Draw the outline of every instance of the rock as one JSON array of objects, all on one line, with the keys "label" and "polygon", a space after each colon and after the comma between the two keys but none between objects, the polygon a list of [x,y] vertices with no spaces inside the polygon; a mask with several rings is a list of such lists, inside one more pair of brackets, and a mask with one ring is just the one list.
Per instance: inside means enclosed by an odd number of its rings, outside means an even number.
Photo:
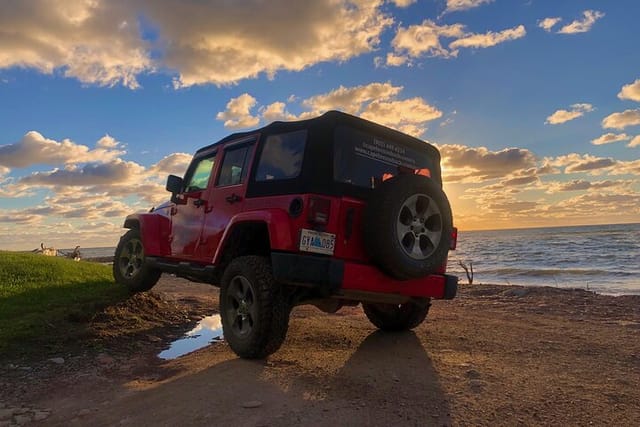
[{"label": "rock", "polygon": [[50,416],[50,412],[42,411],[36,411],[33,418],[34,421],[40,421],[44,420]]},{"label": "rock", "polygon": [[256,400],[252,401],[243,402],[241,406],[244,408],[257,408],[262,406],[263,404],[263,402]]},{"label": "rock", "polygon": [[31,422],[32,420],[31,416],[25,415],[18,415],[14,417],[14,422],[18,425],[20,426],[25,425]]},{"label": "rock", "polygon": [[65,361],[64,358],[60,357],[54,357],[56,358],[51,358],[48,360],[54,363],[59,365],[64,364]]}]

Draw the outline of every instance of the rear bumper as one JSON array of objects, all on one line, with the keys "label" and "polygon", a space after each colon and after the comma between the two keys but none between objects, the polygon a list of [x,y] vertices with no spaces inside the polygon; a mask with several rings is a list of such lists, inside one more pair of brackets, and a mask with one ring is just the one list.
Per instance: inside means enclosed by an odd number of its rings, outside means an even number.
[{"label": "rear bumper", "polygon": [[343,290],[399,295],[411,297],[427,297],[437,299],[453,299],[457,292],[458,277],[450,275],[433,274],[423,278],[402,281],[391,278],[373,266],[360,264],[318,256],[275,252],[271,254],[274,278],[281,282],[318,288],[327,296]]}]

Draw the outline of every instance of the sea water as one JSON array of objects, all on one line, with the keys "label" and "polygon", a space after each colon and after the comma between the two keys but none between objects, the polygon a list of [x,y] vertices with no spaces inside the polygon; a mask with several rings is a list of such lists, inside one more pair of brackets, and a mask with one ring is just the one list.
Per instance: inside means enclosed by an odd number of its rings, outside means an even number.
[{"label": "sea water", "polygon": [[459,232],[457,251],[450,252],[449,271],[458,275],[464,284],[467,280],[465,273],[457,262],[474,263],[474,283],[509,284],[588,289],[602,294],[640,294],[640,223],[619,225],[605,225],[486,231]]}]

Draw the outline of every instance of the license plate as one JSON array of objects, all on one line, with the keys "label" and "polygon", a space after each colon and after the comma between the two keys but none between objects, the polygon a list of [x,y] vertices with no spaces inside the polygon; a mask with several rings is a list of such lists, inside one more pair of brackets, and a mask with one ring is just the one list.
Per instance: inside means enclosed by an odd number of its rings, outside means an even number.
[{"label": "license plate", "polygon": [[299,249],[302,251],[333,255],[335,247],[335,234],[313,231],[315,230],[302,229],[301,231]]}]

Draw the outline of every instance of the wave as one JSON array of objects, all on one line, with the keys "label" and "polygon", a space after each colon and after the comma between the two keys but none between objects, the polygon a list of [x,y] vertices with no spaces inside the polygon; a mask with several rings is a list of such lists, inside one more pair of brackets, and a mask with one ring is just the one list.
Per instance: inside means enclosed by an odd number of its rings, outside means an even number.
[{"label": "wave", "polygon": [[512,268],[507,267],[503,268],[483,270],[479,270],[475,273],[479,275],[513,276],[536,277],[542,277],[565,276],[569,275],[574,276],[582,276],[586,277],[593,276],[609,276],[613,275],[618,276],[629,276],[633,273],[616,271],[615,272],[598,269],[564,269],[550,268],[546,269],[524,268]]}]

